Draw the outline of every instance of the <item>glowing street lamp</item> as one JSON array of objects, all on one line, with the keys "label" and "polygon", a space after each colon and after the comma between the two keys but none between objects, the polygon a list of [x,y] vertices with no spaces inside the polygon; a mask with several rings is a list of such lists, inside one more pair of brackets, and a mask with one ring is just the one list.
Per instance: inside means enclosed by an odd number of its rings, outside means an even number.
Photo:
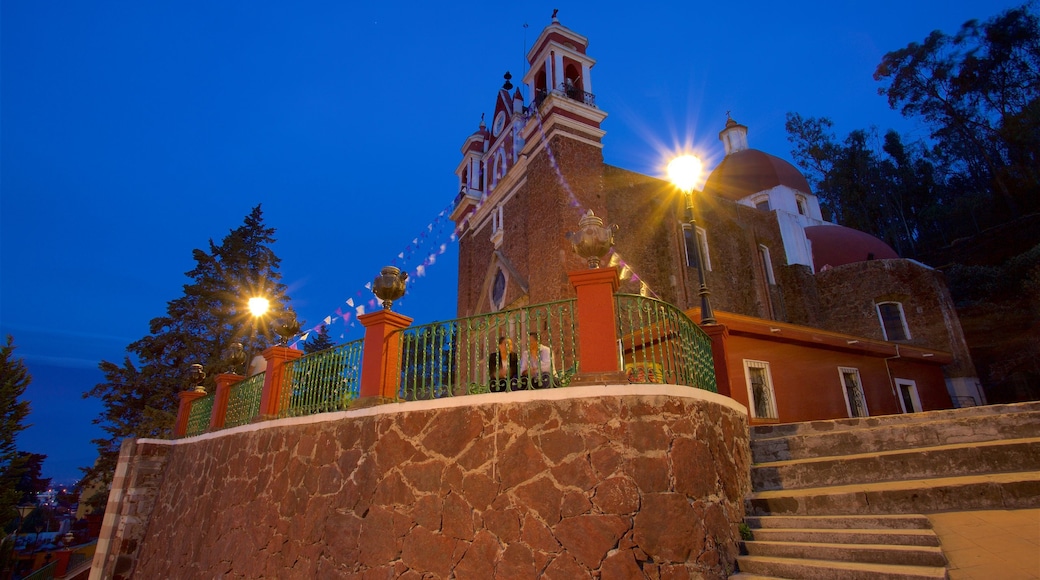
[{"label": "glowing street lamp", "polygon": [[696,250],[698,265],[699,294],[701,302],[701,324],[717,324],[709,299],[710,293],[706,284],[705,263],[704,253],[697,235],[695,206],[694,201],[695,188],[699,180],[702,169],[702,162],[697,157],[690,155],[682,155],[672,160],[667,167],[668,176],[672,183],[685,194],[692,240]]},{"label": "glowing street lamp", "polygon": [[248,300],[248,307],[251,314],[255,317],[263,316],[270,308],[270,303],[268,299],[261,297],[253,297]]}]

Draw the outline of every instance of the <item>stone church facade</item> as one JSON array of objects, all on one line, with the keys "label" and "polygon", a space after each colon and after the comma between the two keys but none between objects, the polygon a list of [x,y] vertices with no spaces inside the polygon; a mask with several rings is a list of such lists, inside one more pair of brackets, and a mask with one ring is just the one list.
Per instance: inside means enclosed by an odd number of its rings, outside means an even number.
[{"label": "stone church facade", "polygon": [[604,112],[596,106],[591,74],[596,61],[587,53],[588,39],[553,19],[528,52],[529,71],[523,79],[530,103],[508,75],[497,93],[490,128],[483,118],[477,130],[465,140],[458,167],[459,189],[452,214],[459,236],[458,316],[462,317],[573,297],[566,272],[585,268],[566,237],[587,210],[620,227],[611,264],[621,266],[623,292],[642,293],[687,309],[699,305],[695,239],[705,253],[705,273],[713,307],[719,311],[895,344],[940,351],[953,360],[942,368],[952,405],[985,404],[950,295],[941,272],[915,261],[900,258],[890,247],[870,235],[822,220],[819,202],[802,174],[791,163],[748,146],[748,128],[729,118],[719,136],[727,155],[711,172],[697,200],[697,232],[690,231],[682,193],[663,180],[603,163]]}]

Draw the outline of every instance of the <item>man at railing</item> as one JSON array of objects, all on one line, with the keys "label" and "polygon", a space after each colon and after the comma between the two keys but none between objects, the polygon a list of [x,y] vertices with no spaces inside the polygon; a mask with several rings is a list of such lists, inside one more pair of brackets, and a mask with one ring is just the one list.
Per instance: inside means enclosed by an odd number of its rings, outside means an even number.
[{"label": "man at railing", "polygon": [[491,392],[517,391],[519,373],[518,368],[518,356],[513,350],[513,343],[508,337],[504,336],[498,339],[498,350],[490,354],[488,358],[489,374],[490,379],[489,388]]},{"label": "man at railing", "polygon": [[532,330],[528,338],[528,346],[523,352],[520,363],[521,387],[525,387],[528,383],[535,389],[552,387],[552,378],[555,373],[551,350],[547,346],[540,344],[538,333]]}]

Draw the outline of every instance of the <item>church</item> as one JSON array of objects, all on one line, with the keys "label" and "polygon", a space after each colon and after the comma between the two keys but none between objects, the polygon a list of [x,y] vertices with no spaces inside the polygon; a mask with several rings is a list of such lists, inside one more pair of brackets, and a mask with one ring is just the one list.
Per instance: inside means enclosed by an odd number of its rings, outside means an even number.
[{"label": "church", "polygon": [[608,114],[596,106],[588,38],[562,25],[555,15],[526,55],[530,67],[517,88],[508,73],[496,95],[489,127],[483,116],[476,131],[465,138],[456,172],[460,184],[451,215],[459,237],[458,317],[466,317],[574,297],[566,272],[586,268],[566,237],[588,210],[619,227],[610,263],[621,271],[621,292],[647,295],[682,308],[696,321],[700,320],[699,276],[701,267],[719,323],[727,328],[731,347],[723,361],[715,354],[720,390],[748,406],[753,422],[779,422],[907,412],[986,404],[943,274],[928,266],[899,256],[888,245],[871,235],[825,221],[818,201],[802,173],[787,161],[749,146],[749,128],[729,117],[718,135],[725,154],[696,195],[696,227],[691,227],[683,194],[666,181],[603,163],[603,124]]}]

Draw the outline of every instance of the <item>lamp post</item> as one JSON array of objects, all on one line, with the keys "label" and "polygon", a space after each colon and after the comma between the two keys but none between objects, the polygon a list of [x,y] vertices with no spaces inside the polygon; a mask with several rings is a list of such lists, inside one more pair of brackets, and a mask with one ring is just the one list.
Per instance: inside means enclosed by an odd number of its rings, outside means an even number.
[{"label": "lamp post", "polygon": [[686,200],[686,208],[689,215],[689,222],[693,244],[696,249],[699,287],[698,294],[700,298],[701,320],[701,325],[712,325],[717,324],[709,299],[710,293],[706,284],[705,261],[704,253],[697,235],[696,218],[696,208],[694,202],[695,186],[702,170],[702,163],[697,157],[690,155],[683,155],[672,160],[668,165],[667,171],[671,182],[684,193]]}]

